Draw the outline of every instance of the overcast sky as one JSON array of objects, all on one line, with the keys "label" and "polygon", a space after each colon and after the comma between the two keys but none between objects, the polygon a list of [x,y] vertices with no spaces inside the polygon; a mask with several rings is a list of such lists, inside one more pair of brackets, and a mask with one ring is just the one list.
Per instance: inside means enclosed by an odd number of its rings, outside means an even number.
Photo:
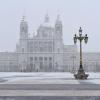
[{"label": "overcast sky", "polygon": [[39,25],[43,23],[44,19],[44,17],[47,13],[48,12],[49,17],[50,15],[50,20],[52,24],[53,25],[54,25],[57,15],[59,13],[63,24],[63,34],[64,44],[71,45],[73,44],[73,37],[75,33],[78,34],[78,30],[80,26],[83,28],[83,34],[88,34],[89,38],[88,44],[86,45],[84,45],[84,51],[99,52],[100,50],[99,41],[100,43],[100,0],[0,0],[0,51],[14,51],[16,47],[16,43],[18,43],[19,35],[19,29],[20,21],[23,15],[25,15],[29,26],[29,33],[31,34],[36,33],[36,31]]}]

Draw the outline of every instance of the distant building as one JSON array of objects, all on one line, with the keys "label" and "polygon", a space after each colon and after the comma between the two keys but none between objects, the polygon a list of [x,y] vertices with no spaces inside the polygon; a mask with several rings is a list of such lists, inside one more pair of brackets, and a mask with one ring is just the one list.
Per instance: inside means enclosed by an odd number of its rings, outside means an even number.
[{"label": "distant building", "polygon": [[[59,15],[58,15],[54,25],[53,27],[50,23],[50,20],[48,15],[46,15],[43,24],[41,24],[37,30],[37,34],[32,37],[29,36],[28,31],[28,24],[24,17],[23,18],[21,21],[20,26],[20,35],[19,42],[16,46],[16,52],[0,52],[0,71],[21,72],[53,72],[64,71],[68,71],[72,72],[77,70],[79,65],[79,54],[77,50],[77,46],[75,45],[64,45],[63,40],[63,27],[62,22],[59,17]],[[84,57],[83,61],[84,69],[87,71],[100,71],[100,53],[84,53],[83,56]]]}]

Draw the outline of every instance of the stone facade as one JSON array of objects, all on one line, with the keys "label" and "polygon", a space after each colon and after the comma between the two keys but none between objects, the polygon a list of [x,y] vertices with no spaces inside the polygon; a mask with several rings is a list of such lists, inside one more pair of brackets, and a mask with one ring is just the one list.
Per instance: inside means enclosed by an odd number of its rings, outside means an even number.
[{"label": "stone facade", "polygon": [[9,72],[10,71],[15,72],[13,71],[18,72],[19,71],[18,66],[18,54],[14,52],[0,52],[0,70],[1,72],[8,71]]},{"label": "stone facade", "polygon": [[[46,15],[43,24],[41,24],[37,30],[37,34],[32,37],[29,36],[28,31],[28,24],[24,16],[22,20],[21,19],[20,28],[20,35],[19,42],[16,47],[16,52],[0,52],[0,71],[10,71],[31,72],[51,72],[68,71],[72,72],[77,70],[79,65],[79,54],[76,45],[64,45],[62,37],[63,37],[63,29],[62,23],[58,15],[56,20],[54,26],[51,26],[49,17],[50,16]],[[83,64],[85,68],[85,70],[90,71],[100,71],[99,65],[100,67],[100,53],[84,53],[83,56],[84,59]]]},{"label": "stone facade", "polygon": [[[100,72],[100,53],[98,52],[88,52],[86,53],[87,52],[83,53],[83,66],[85,71],[89,72],[93,71],[91,72]],[[79,57],[79,53],[78,52],[74,53],[76,52],[72,53],[74,52],[65,52],[64,55],[63,60],[64,58],[64,64],[65,68],[64,66],[65,70],[65,71],[72,72],[72,73],[77,71],[79,67],[79,61],[80,61]]]},{"label": "stone facade", "polygon": [[29,37],[28,32],[28,25],[24,18],[22,20],[20,24],[20,35],[19,44],[17,46],[18,60],[18,64],[21,71],[34,71],[36,72],[41,71],[45,72],[45,71],[49,72],[54,71],[61,71],[63,66],[63,45],[62,34],[63,36],[62,27],[62,23],[58,16],[55,22],[55,24],[53,28],[50,24],[49,17],[50,16],[46,15],[43,24],[41,24],[37,30],[37,34],[35,36],[31,37]]}]

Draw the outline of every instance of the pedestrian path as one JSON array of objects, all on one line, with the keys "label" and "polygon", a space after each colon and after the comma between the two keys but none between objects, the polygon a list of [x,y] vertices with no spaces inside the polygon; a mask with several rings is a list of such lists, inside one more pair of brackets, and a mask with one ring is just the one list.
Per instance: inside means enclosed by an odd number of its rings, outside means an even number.
[{"label": "pedestrian path", "polygon": [[0,78],[2,81],[0,83],[0,96],[61,96],[59,97],[68,96],[100,96],[100,73],[89,73],[90,76],[89,77],[87,80],[78,80],[74,79],[73,74],[69,73],[0,73]]}]

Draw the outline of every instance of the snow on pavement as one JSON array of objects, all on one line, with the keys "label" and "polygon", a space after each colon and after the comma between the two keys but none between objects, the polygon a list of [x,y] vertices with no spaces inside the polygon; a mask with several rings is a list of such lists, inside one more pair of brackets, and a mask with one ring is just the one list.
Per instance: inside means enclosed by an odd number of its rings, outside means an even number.
[{"label": "snow on pavement", "polygon": [[27,73],[11,72],[0,72],[0,78],[5,80],[7,81],[1,82],[0,83],[0,84],[4,84],[2,83],[7,84],[100,84],[100,73],[92,73],[94,72],[89,73],[88,72],[89,76],[87,80],[75,80],[72,73],[62,72],[40,72],[36,73],[36,72]]}]

